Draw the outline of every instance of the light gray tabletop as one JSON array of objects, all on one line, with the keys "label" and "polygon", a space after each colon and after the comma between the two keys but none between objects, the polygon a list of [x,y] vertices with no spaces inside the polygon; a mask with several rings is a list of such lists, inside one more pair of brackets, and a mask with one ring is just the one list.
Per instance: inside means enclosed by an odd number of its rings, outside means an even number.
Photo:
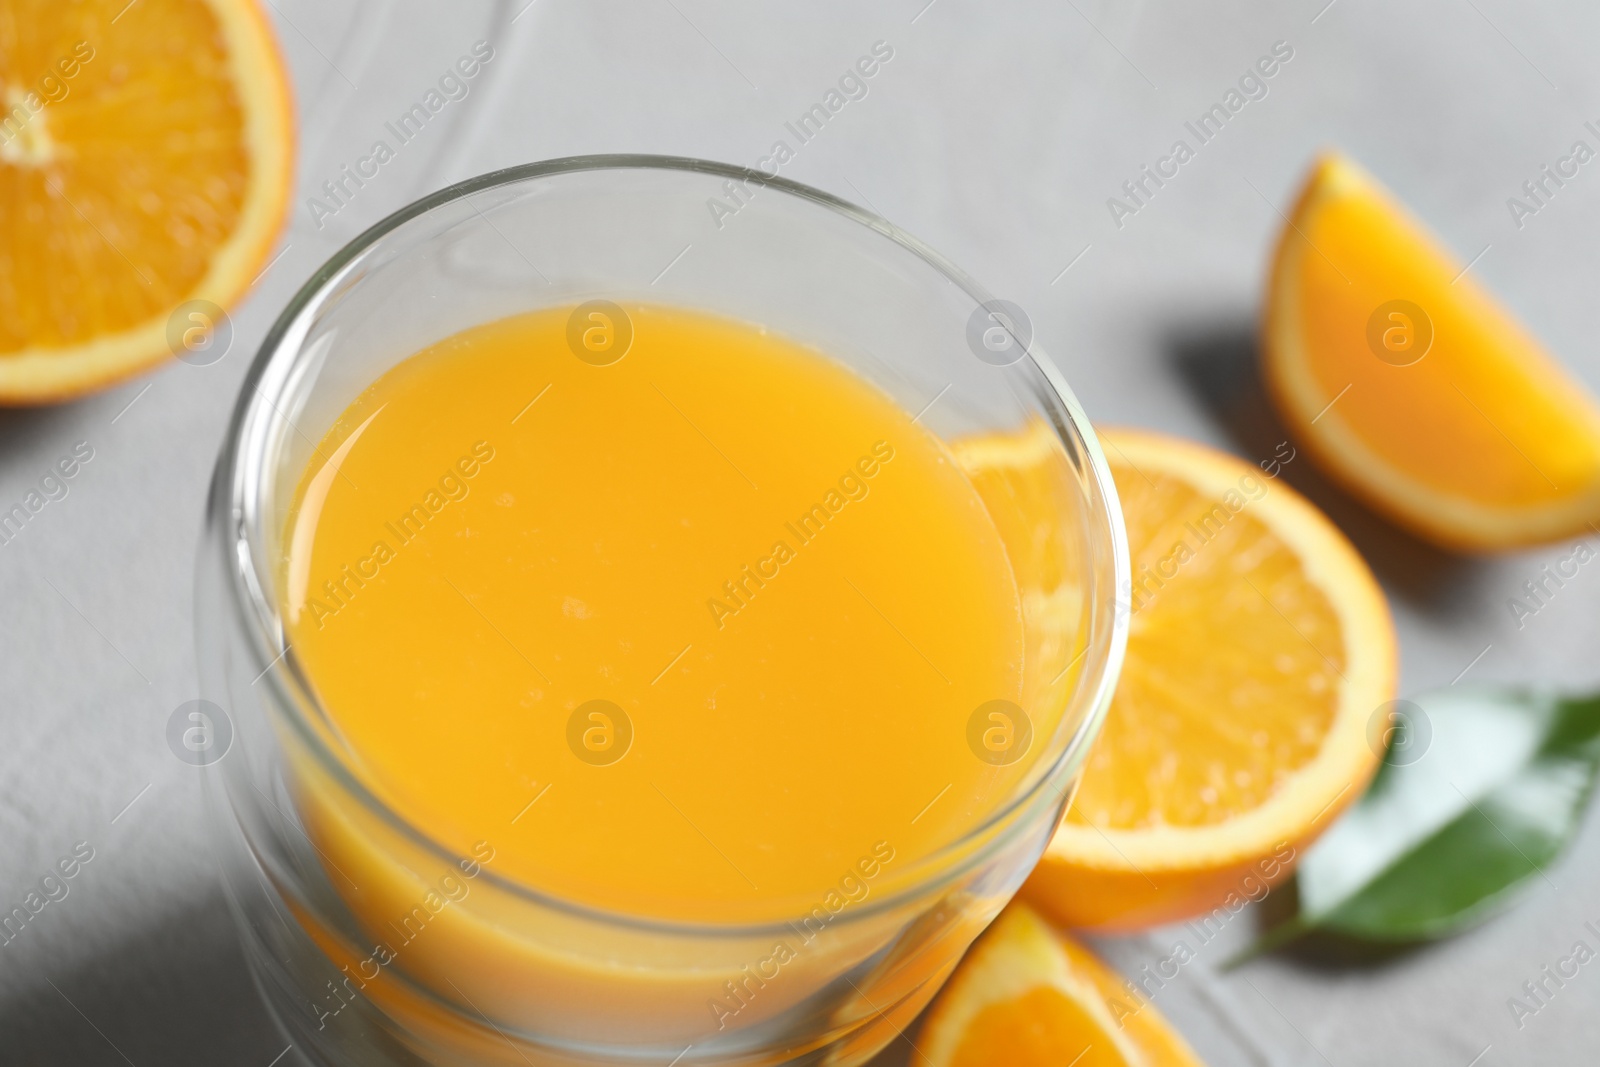
[{"label": "light gray tabletop", "polygon": [[[1260,459],[1280,436],[1253,377],[1254,335],[1265,259],[1303,170],[1318,147],[1339,144],[1373,169],[1437,230],[1588,384],[1600,388],[1600,164],[1591,164],[1519,228],[1506,198],[1600,124],[1600,7],[1552,0],[1275,0],[1027,3],[954,0],[758,5],[706,0],[512,0],[500,4],[278,0],[272,17],[293,70],[301,124],[298,194],[279,256],[235,315],[232,351],[211,367],[176,365],[68,406],[0,413],[0,509],[20,500],[57,459],[86,441],[94,458],[0,553],[0,902],[8,910],[79,840],[95,851],[69,890],[0,951],[0,1064],[269,1064],[285,1050],[249,985],[201,828],[196,772],[173,757],[162,735],[170,712],[197,694],[192,631],[192,569],[210,469],[246,365],[277,310],[320,262],[361,229],[423,193],[472,174],[533,159],[593,152],[669,152],[753,165],[874,41],[890,43],[894,59],[783,171],[889,216],[1024,308],[1096,423],[1156,426]],[[1156,998],[1211,1063],[1481,1065],[1591,1062],[1600,1032],[1600,974],[1585,969],[1519,1029],[1505,1002],[1600,919],[1600,832],[1590,821],[1567,856],[1508,914],[1449,942],[1359,964],[1285,954],[1221,974],[1216,964],[1247,938],[1255,917],[1241,916]],[[1486,561],[1453,560],[1393,530],[1294,463],[1286,476],[1325,507],[1369,557],[1390,596],[1403,645],[1403,690],[1409,694],[1465,676],[1596,686],[1600,574],[1586,570],[1520,628],[1505,602],[1569,545]],[[1106,203],[1279,41],[1293,50],[1266,88],[1135,214],[1115,220]],[[480,39],[495,50],[482,74],[335,213],[307,203]],[[1185,932],[1175,928],[1100,946],[1125,970],[1161,959]]]}]

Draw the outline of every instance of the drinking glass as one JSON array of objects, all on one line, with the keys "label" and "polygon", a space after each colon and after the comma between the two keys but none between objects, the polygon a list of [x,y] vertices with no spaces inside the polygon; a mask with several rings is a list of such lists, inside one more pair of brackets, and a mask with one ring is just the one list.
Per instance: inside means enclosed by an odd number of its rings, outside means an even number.
[{"label": "drinking glass", "polygon": [[[859,1064],[906,1028],[1028,873],[1055,831],[1112,691],[1125,642],[1127,549],[1112,481],[1096,439],[1062,376],[1042,351],[1022,308],[995,298],[929,248],[886,221],[824,192],[758,171],[684,158],[599,155],[542,162],[472,178],[403,209],[350,242],[308,281],[274,324],[249,371],[215,470],[198,573],[198,640],[204,698],[216,732],[203,778],[229,899],[257,984],[299,1053],[315,1064]],[[368,791],[284,632],[284,520],[316,444],[355,397],[400,360],[459,331],[517,313],[592,302],[671,304],[760,325],[826,354],[891,397],[935,438],[1025,442],[1027,492],[984,496],[998,529],[1031,531],[1010,553],[1025,607],[1026,706],[1035,710],[1027,771],[980,823],[921,859],[885,870],[869,897],[814,926],[803,909],[776,923],[675,922],[599,909],[495,874],[491,831],[473,854],[454,854]],[[716,1027],[705,1007],[733,982],[750,995],[748,1008]],[[764,966],[780,943],[795,953],[776,979]],[[374,937],[374,916],[385,916],[394,936]]]}]

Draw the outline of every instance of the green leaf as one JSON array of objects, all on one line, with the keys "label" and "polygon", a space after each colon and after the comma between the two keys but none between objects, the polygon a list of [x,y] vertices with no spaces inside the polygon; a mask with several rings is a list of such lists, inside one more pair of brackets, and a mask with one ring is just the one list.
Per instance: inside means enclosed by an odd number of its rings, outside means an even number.
[{"label": "green leaf", "polygon": [[1295,875],[1300,914],[1265,935],[1245,956],[1268,950],[1303,933],[1317,930],[1374,942],[1411,942],[1442,937],[1483,919],[1509,902],[1522,884],[1552,863],[1576,830],[1600,769],[1600,697],[1573,698],[1525,689],[1483,686],[1438,690],[1410,701],[1409,737],[1394,733],[1386,760],[1368,791],[1304,857]]}]

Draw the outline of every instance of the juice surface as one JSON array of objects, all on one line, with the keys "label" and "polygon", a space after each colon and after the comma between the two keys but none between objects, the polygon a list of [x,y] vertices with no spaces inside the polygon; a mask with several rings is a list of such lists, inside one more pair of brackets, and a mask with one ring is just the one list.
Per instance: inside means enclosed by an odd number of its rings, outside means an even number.
[{"label": "juice surface", "polygon": [[[395,366],[346,409],[317,448],[287,518],[283,587],[289,643],[331,722],[351,771],[404,818],[463,856],[480,840],[493,845],[495,873],[564,899],[640,916],[705,921],[774,919],[805,911],[854,871],[905,868],[984,820],[1033,762],[996,766],[973,754],[968,723],[979,705],[1023,696],[1023,614],[1007,554],[981,499],[940,442],[883,394],[835,362],[763,329],[694,312],[646,306],[628,308],[634,337],[623,358],[603,367],[578,358],[568,343],[569,307],[532,313],[469,329]],[[1034,708],[1035,750],[1056,722]]]}]

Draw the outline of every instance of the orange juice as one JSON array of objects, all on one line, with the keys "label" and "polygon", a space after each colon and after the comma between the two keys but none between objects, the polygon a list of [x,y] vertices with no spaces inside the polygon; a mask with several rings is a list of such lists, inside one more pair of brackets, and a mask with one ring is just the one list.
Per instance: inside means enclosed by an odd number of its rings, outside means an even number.
[{"label": "orange juice", "polygon": [[[357,398],[326,434],[304,475],[286,525],[286,638],[318,696],[335,749],[351,775],[409,824],[457,855],[479,857],[499,877],[562,900],[642,919],[708,923],[781,921],[850,906],[982,823],[1032,764],[981,759],[971,744],[973,714],[993,701],[1024,702],[1051,680],[1026,652],[1023,602],[1005,544],[977,491],[943,444],[888,397],[835,361],[764,329],[684,310],[637,305],[617,327],[630,335],[621,359],[579,358],[589,326],[562,307],[470,328],[399,363]],[[299,800],[334,883],[373,938],[395,939],[408,904],[355,818],[323,806],[312,783]],[[514,967],[488,928],[427,935],[433,961],[475,956],[483,968]],[[1049,737],[1061,709],[1029,707],[1034,737]]]}]

